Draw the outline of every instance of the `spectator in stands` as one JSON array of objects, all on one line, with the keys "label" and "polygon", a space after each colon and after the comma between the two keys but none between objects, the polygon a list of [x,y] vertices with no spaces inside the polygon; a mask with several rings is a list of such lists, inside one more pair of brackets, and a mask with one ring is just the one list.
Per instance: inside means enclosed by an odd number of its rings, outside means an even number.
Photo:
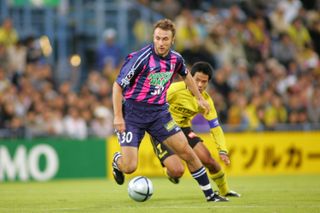
[{"label": "spectator in stands", "polygon": [[240,22],[244,22],[247,18],[246,14],[242,11],[242,10],[237,4],[233,4],[229,9],[227,13],[227,18],[226,18],[229,22],[233,23]]},{"label": "spectator in stands", "polygon": [[97,95],[100,89],[101,83],[100,85],[100,81],[102,77],[100,73],[96,71],[91,71],[88,76],[86,83],[86,84],[88,88],[88,89],[92,94]]},{"label": "spectator in stands", "polygon": [[222,63],[231,64],[234,66],[237,66],[237,63],[241,62],[248,63],[245,61],[247,61],[243,45],[238,37],[235,32],[232,32],[228,34],[229,35],[225,38],[226,40],[225,44],[221,50],[223,51],[220,54],[222,55],[221,60],[222,58]]},{"label": "spectator in stands", "polygon": [[254,96],[251,96],[249,101],[248,104],[245,109],[248,120],[248,129],[246,130],[255,131],[259,131],[263,130],[263,125],[264,109],[262,104],[262,100],[261,96],[257,95],[252,95]]},{"label": "spectator in stands", "polygon": [[26,68],[26,60],[27,50],[22,41],[20,40],[18,40],[15,44],[9,47],[8,47],[7,51],[8,57],[8,66],[10,74],[10,75],[12,78],[12,82],[17,85],[20,77],[25,72]]},{"label": "spectator in stands", "polygon": [[52,100],[58,95],[56,91],[55,91],[52,83],[48,81],[44,81],[41,88],[41,92],[44,100],[46,101],[50,101]]},{"label": "spectator in stands", "polygon": [[100,81],[101,84],[98,92],[96,96],[99,99],[97,100],[101,100],[106,97],[111,97],[112,92],[112,88],[111,85],[106,79],[102,78]]},{"label": "spectator in stands", "polygon": [[11,121],[10,122],[9,127],[11,131],[13,139],[14,138],[20,138],[24,136],[24,130],[25,128],[23,120],[19,117],[13,117]]},{"label": "spectator in stands", "polygon": [[68,96],[68,94],[72,92],[72,88],[71,83],[70,81],[66,81],[62,83],[61,83],[58,89],[59,94],[63,97],[64,97],[64,98]]},{"label": "spectator in stands", "polygon": [[300,0],[282,0],[278,2],[278,7],[280,7],[282,8],[284,12],[284,16],[285,20],[288,24],[292,22],[298,15],[299,10],[302,8],[302,5]]},{"label": "spectator in stands", "polygon": [[313,47],[310,43],[306,43],[304,46],[304,48],[300,51],[299,52],[297,56],[297,60],[302,71],[305,72],[309,70],[310,69],[315,69],[319,67],[320,67],[320,62],[319,55],[314,51]]},{"label": "spectator in stands", "polygon": [[14,104],[12,102],[6,101],[3,103],[2,103],[0,112],[0,127],[3,128],[10,128],[11,122],[14,119],[15,115],[15,111]]},{"label": "spectator in stands", "polygon": [[14,28],[13,25],[12,21],[10,18],[6,18],[3,22],[1,27],[0,28],[0,44],[2,44],[6,46],[7,47],[14,45],[17,42],[18,38],[18,34]]},{"label": "spectator in stands", "polygon": [[87,138],[88,134],[88,129],[85,120],[81,117],[78,109],[72,106],[71,106],[68,111],[68,114],[64,117],[63,122],[65,136],[75,139],[83,140]]},{"label": "spectator in stands", "polygon": [[281,97],[276,94],[272,94],[271,101],[272,102],[268,105],[266,107],[263,120],[267,130],[274,130],[278,123],[279,124],[283,124],[287,122],[287,110],[281,98]]},{"label": "spectator in stands", "polygon": [[88,131],[88,136],[91,136],[92,135],[92,131],[90,127],[91,123],[94,118],[92,110],[88,107],[85,108],[80,111],[80,117],[82,117],[86,124]]},{"label": "spectator in stands", "polygon": [[228,77],[228,84],[234,89],[240,92],[244,92],[242,93],[247,96],[251,93],[249,87],[250,89],[251,84],[249,74],[247,62],[245,60],[241,60],[241,58],[237,61],[235,61],[235,65],[231,71]]},{"label": "spectator in stands", "polygon": [[26,38],[26,42],[25,42],[27,50],[27,52],[26,61],[28,65],[33,65],[37,64],[41,61],[43,56],[38,39],[37,40],[34,36],[30,36]]},{"label": "spectator in stands", "polygon": [[224,49],[228,42],[227,38],[226,40],[227,34],[227,30],[225,25],[221,22],[222,23],[217,23],[215,27],[210,29],[209,33],[208,31],[208,35],[204,40],[204,45],[205,49],[210,55],[214,61],[215,62],[215,66],[216,68],[220,68],[222,66],[227,63],[225,58],[225,54],[221,55],[222,50]]},{"label": "spectator in stands", "polygon": [[201,42],[200,39],[199,33],[197,29],[196,22],[195,18],[190,10],[186,9],[183,9],[182,11],[176,19],[176,24],[177,28],[176,31],[176,35],[175,46],[176,50],[182,53],[188,50],[192,50],[199,47]]},{"label": "spectator in stands", "polygon": [[91,128],[93,136],[95,136],[101,138],[105,138],[111,136],[113,133],[113,119],[112,112],[106,107],[99,105],[101,106],[97,106],[94,110],[94,118],[91,123]]},{"label": "spectator in stands", "polygon": [[295,18],[292,23],[289,27],[287,31],[291,39],[296,46],[299,51],[303,49],[305,45],[311,42],[311,37],[308,30],[304,25],[300,18]]},{"label": "spectator in stands", "polygon": [[271,12],[270,19],[272,30],[271,29],[272,36],[277,38],[280,34],[287,32],[288,26],[289,28],[289,24],[286,20],[284,14],[284,9],[282,5],[280,3],[276,8],[276,9]]},{"label": "spectator in stands", "polygon": [[49,113],[48,118],[47,131],[48,135],[59,136],[63,136],[64,130],[63,119],[62,115],[63,116],[62,111],[53,109],[48,109]]},{"label": "spectator in stands", "polygon": [[228,81],[229,78],[232,70],[232,66],[228,64],[224,64],[220,69],[216,70],[214,77],[212,80],[213,85],[215,89],[225,97],[229,97],[228,96],[232,89]]},{"label": "spectator in stands", "polygon": [[259,54],[259,58],[261,59],[265,59],[269,57],[269,53],[270,49],[269,50],[270,40],[270,34],[267,29],[265,21],[263,17],[252,17],[248,20],[247,24],[248,34],[249,35],[247,39],[248,44],[251,44],[251,48],[254,48],[257,53]]},{"label": "spectator in stands", "polygon": [[222,22],[223,19],[221,13],[220,15],[220,11],[216,6],[212,5],[211,6],[208,10],[208,11],[203,14],[203,18],[207,31],[209,32],[216,27],[217,24]]},{"label": "spectator in stands", "polygon": [[228,116],[227,123],[229,128],[227,129],[230,131],[244,131],[248,130],[249,126],[249,118],[247,113],[245,109],[246,109],[247,105],[247,98],[243,95],[234,91],[230,96],[234,97],[230,107],[228,110]]},{"label": "spectator in stands", "polygon": [[287,108],[288,114],[288,123],[297,125],[298,124],[304,124],[306,123],[308,118],[306,108],[304,104],[300,101],[298,93],[295,92],[294,89],[290,88],[288,92],[289,92],[289,96],[288,109]]},{"label": "spectator in stands", "polygon": [[120,65],[122,57],[122,51],[121,46],[117,43],[116,39],[117,34],[116,30],[112,28],[107,28],[103,33],[103,43],[98,47],[97,52],[97,69],[101,72],[103,72],[106,66],[110,65],[113,69],[118,68]]},{"label": "spectator in stands", "polygon": [[140,17],[135,22],[133,26],[133,34],[136,42],[135,43],[134,47],[140,48],[144,46],[149,43],[152,39],[151,37],[152,33],[151,28],[152,30],[152,24],[146,19],[144,19]]},{"label": "spectator in stands", "polygon": [[277,41],[273,42],[272,49],[272,53],[273,57],[277,59],[280,63],[286,65],[284,66],[288,67],[289,63],[294,60],[297,56],[297,50],[295,45],[287,33],[281,33],[279,37],[279,41]]},{"label": "spectator in stands", "polygon": [[43,119],[41,114],[37,114],[35,111],[31,110],[29,111],[28,111],[24,121],[27,131],[27,136],[31,138],[34,137],[47,136],[44,123],[43,124]]}]

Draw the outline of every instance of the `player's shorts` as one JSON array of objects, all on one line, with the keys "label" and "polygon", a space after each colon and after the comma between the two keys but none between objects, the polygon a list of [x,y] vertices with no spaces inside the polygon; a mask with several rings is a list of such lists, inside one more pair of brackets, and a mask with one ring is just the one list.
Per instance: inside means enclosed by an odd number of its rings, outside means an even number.
[{"label": "player's shorts", "polygon": [[[155,153],[163,166],[163,161],[168,157],[174,154],[174,152],[168,148],[165,144],[159,142],[159,141],[152,137],[150,137],[151,142]],[[189,144],[193,149],[196,145],[196,144],[203,141],[201,138],[196,135],[190,127],[183,127],[185,128],[181,128],[183,132],[187,138]]]},{"label": "player's shorts", "polygon": [[123,110],[124,118],[126,125],[126,131],[122,133],[117,133],[118,139],[121,146],[126,146],[139,147],[142,140],[146,131],[154,138],[161,143],[169,137],[175,134],[182,129],[175,123],[168,110],[168,104],[160,105],[152,105],[144,103],[127,100],[123,105]]}]

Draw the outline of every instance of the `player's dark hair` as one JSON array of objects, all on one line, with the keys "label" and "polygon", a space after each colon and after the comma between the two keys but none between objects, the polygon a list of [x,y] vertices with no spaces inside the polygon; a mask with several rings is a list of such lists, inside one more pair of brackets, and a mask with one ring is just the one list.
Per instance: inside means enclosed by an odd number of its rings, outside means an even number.
[{"label": "player's dark hair", "polygon": [[191,75],[193,76],[196,74],[194,73],[200,72],[205,74],[209,76],[209,80],[211,80],[214,69],[213,68],[209,63],[203,61],[199,61],[199,62],[194,63],[192,67],[191,68]]},{"label": "player's dark hair", "polygon": [[155,29],[159,28],[163,30],[169,30],[173,33],[172,34],[174,38],[176,33],[176,28],[174,23],[171,20],[167,19],[162,19],[160,20],[155,23],[153,31],[155,31]]}]

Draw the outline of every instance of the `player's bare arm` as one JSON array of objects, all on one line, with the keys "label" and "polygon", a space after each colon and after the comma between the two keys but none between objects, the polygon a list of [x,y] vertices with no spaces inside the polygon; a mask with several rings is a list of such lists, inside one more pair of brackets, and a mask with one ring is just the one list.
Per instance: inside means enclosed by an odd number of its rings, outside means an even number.
[{"label": "player's bare arm", "polygon": [[208,102],[204,100],[204,99],[201,94],[190,73],[188,73],[184,78],[184,80],[188,88],[197,99],[198,101],[199,106],[204,109],[204,114],[207,114],[210,110],[210,106]]},{"label": "player's bare arm", "polygon": [[114,126],[115,130],[121,133],[125,131],[125,122],[123,117],[122,108],[122,101],[123,97],[122,92],[122,88],[115,82],[113,85],[113,96],[112,94],[113,100],[114,119]]}]

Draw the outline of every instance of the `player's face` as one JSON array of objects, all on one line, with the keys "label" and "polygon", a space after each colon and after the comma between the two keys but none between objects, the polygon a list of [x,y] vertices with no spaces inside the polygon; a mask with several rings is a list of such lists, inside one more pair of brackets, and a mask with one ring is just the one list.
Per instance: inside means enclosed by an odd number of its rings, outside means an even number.
[{"label": "player's face", "polygon": [[199,91],[201,92],[199,93],[201,93],[206,90],[207,87],[209,82],[209,76],[201,72],[196,72],[193,77],[193,79],[194,79]]},{"label": "player's face", "polygon": [[155,50],[155,51],[159,56],[164,57],[167,55],[170,49],[174,39],[171,31],[169,30],[163,30],[159,28],[156,28],[154,32],[153,39]]}]

